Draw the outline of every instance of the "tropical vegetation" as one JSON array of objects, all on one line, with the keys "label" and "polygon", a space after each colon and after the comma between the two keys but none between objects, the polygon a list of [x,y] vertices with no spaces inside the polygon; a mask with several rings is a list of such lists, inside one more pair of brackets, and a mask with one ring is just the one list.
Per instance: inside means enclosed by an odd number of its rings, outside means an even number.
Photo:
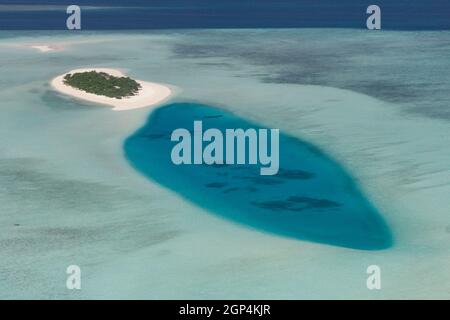
[{"label": "tropical vegetation", "polygon": [[119,99],[136,95],[141,87],[139,83],[128,77],[116,77],[104,72],[90,71],[86,72],[83,72],[65,75],[64,79],[64,83],[78,89],[91,93]]}]

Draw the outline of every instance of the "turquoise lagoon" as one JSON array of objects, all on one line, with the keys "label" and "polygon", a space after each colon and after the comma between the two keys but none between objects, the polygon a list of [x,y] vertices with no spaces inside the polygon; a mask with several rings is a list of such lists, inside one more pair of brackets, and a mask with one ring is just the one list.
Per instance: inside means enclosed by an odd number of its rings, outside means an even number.
[{"label": "turquoise lagoon", "polygon": [[204,130],[217,127],[224,135],[226,129],[260,129],[260,126],[219,108],[195,103],[176,103],[159,108],[151,114],[146,125],[125,141],[125,154],[135,168],[157,182],[170,189],[196,204],[222,216],[255,228],[299,239],[359,249],[383,249],[389,247],[392,242],[390,232],[377,211],[359,190],[348,173],[338,164],[314,146],[289,135],[280,134],[280,170],[275,176],[260,175],[260,166],[247,164],[175,165],[171,159],[171,151],[176,142],[171,141],[171,133],[178,128],[185,128],[192,131],[194,121],[202,121]]},{"label": "turquoise lagoon", "polygon": [[[0,68],[7,77],[0,78],[0,299],[120,299],[357,299],[448,298],[450,290],[450,226],[448,210],[450,206],[450,154],[449,143],[450,121],[449,32],[404,32],[336,29],[192,30],[117,32],[0,32]],[[170,132],[165,125],[190,127],[197,113],[223,116],[203,119],[204,126],[239,125],[282,129],[281,170],[277,177],[259,177],[259,168],[169,168],[166,151],[151,156],[148,151],[165,142],[150,134]],[[144,109],[122,112],[62,96],[49,87],[50,79],[71,69],[91,66],[122,69],[133,78],[175,85],[180,89],[174,102],[193,102],[183,115],[191,118],[184,120],[174,112],[187,104],[177,104],[155,110]],[[82,290],[66,290],[66,266],[78,264],[82,271]],[[367,290],[367,266],[376,264],[382,269],[382,290]],[[23,47],[30,44],[64,45],[66,50],[44,53]],[[332,228],[346,235],[339,246],[336,233],[319,234],[312,227]],[[298,221],[290,235],[287,225],[272,223],[280,216]],[[294,146],[298,164],[287,158],[285,145]],[[387,248],[391,232],[396,243],[385,250],[356,250],[347,248]],[[322,201],[296,202],[288,199],[304,195]],[[363,209],[351,224],[343,224],[358,208]],[[380,238],[362,237],[363,229],[370,230]],[[229,180],[219,172],[250,178]],[[137,149],[124,156],[124,143]],[[310,204],[328,204],[328,208],[314,209]],[[195,181],[187,181],[196,171],[200,172]],[[353,202],[355,210],[341,212]],[[304,156],[314,157],[318,161],[307,162]],[[310,217],[310,226],[300,219]],[[321,186],[307,191],[306,185]],[[343,188],[347,180],[350,190]]]}]

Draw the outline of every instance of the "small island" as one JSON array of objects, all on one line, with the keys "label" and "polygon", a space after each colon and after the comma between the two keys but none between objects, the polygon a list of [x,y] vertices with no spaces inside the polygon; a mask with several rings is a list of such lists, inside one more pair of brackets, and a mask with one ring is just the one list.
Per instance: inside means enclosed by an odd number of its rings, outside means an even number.
[{"label": "small island", "polygon": [[142,87],[138,82],[128,77],[117,77],[104,72],[89,71],[85,72],[70,74],[66,74],[64,77],[64,83],[78,89],[94,94],[106,96],[111,98],[122,99],[122,98],[136,95]]},{"label": "small island", "polygon": [[62,75],[55,77],[51,82],[52,87],[59,92],[76,98],[92,102],[114,106],[113,110],[117,111],[128,110],[146,107],[159,104],[166,100],[172,95],[172,91],[170,87],[162,84],[133,79],[125,75],[119,70],[107,68],[86,68],[80,69],[72,70]]}]

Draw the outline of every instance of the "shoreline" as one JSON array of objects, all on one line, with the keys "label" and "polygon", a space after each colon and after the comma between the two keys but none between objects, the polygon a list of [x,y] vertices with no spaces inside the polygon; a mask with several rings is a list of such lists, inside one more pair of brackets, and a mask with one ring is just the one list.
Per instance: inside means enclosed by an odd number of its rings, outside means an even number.
[{"label": "shoreline", "polygon": [[157,83],[135,80],[137,82],[141,85],[141,88],[136,95],[120,99],[89,93],[65,84],[64,81],[64,77],[69,74],[92,71],[100,72],[104,72],[117,77],[123,77],[127,75],[116,69],[108,68],[81,68],[72,70],[56,77],[51,80],[51,86],[57,91],[63,94],[87,101],[112,106],[114,111],[122,111],[150,107],[162,103],[172,96],[174,92],[169,86]]}]

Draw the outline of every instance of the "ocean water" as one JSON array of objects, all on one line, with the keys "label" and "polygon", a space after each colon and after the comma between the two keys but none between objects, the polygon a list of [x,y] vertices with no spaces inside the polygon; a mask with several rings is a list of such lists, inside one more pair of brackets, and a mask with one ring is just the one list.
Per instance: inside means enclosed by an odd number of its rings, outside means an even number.
[{"label": "ocean water", "polygon": [[[243,0],[212,1],[202,0],[132,0],[78,0],[77,4],[82,8],[82,30],[104,30],[206,28],[298,28],[302,27],[317,28],[351,28],[366,29],[366,9],[371,4],[361,0],[340,0],[338,4],[332,0],[313,1],[309,0]],[[381,8],[383,29],[410,30],[450,30],[450,6],[447,0],[425,0],[399,1],[378,0],[376,4]],[[39,1],[38,7],[35,0],[20,0],[20,7],[14,0],[0,0],[0,30],[66,30],[66,9],[68,4],[63,4],[58,0]]]},{"label": "ocean water", "polygon": [[[172,149],[176,143],[171,140],[171,133],[178,128],[184,128],[192,132],[194,121],[202,121],[203,132],[210,128],[220,129],[224,137],[226,129],[262,129],[262,127],[214,107],[191,103],[179,103],[161,107],[152,113],[146,125],[126,140],[124,148],[127,157],[133,166],[153,180],[165,186],[201,207],[208,209],[212,212],[253,227],[294,238],[359,249],[375,250],[389,247],[392,241],[390,231],[376,210],[358,189],[352,179],[339,165],[313,146],[281,132],[279,140],[279,171],[274,175],[260,175],[261,165],[248,165],[248,154],[246,158],[246,165],[174,165],[171,158]],[[194,155],[194,146],[192,142],[190,154]],[[233,163],[237,163],[237,155],[235,151]],[[269,137],[268,151],[273,143]]]},{"label": "ocean water", "polygon": [[[373,33],[347,29],[251,29],[247,30],[195,30],[66,33],[45,31],[0,31],[0,71],[9,77],[0,78],[0,298],[163,298],[276,298],[280,299],[319,298],[449,298],[450,224],[448,212],[450,187],[449,111],[450,62],[445,53],[450,51],[450,34],[446,31],[385,31]],[[170,103],[199,103],[217,108],[240,119],[269,128],[280,128],[284,134],[317,147],[355,182],[363,198],[370,202],[386,223],[395,242],[383,250],[366,250],[300,240],[217,215],[156,182],[134,168],[127,159],[123,147],[128,138],[146,126],[152,110],[143,109],[126,112],[112,112],[109,108],[72,99],[54,92],[49,85],[50,78],[69,70],[89,66],[120,68],[133,78],[171,84],[179,89]],[[82,290],[66,290],[66,267],[74,263],[82,269]],[[382,291],[366,290],[366,268],[374,264],[380,266],[382,273]],[[37,43],[63,45],[66,50],[42,53],[24,46]]]}]

